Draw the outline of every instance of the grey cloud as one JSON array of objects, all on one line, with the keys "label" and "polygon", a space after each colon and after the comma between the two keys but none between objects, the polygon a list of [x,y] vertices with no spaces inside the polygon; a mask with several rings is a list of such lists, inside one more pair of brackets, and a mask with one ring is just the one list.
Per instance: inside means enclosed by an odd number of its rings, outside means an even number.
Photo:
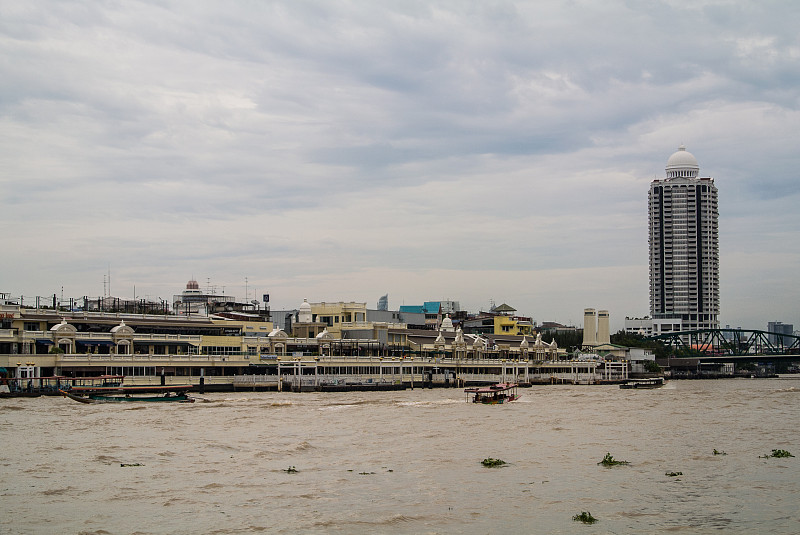
[{"label": "grey cloud", "polygon": [[[279,2],[224,5],[204,2],[48,3],[36,1],[3,7],[0,34],[0,222],[28,221],[9,247],[42,237],[68,213],[70,239],[57,250],[72,280],[88,283],[92,269],[114,258],[131,280],[150,277],[183,283],[186,271],[224,274],[233,264],[290,283],[346,279],[354,267],[415,273],[453,268],[463,271],[595,269],[604,282],[615,267],[646,274],[646,190],[650,177],[661,176],[667,156],[684,141],[720,186],[723,242],[730,257],[754,247],[745,239],[726,238],[726,222],[737,213],[729,228],[762,227],[764,216],[798,197],[796,133],[798,122],[798,7],[781,2],[491,2]],[[46,265],[46,257],[18,255],[0,282],[20,286],[48,283],[31,278],[30,264]],[[491,280],[464,290],[464,301],[491,292]],[[139,231],[166,235],[145,254]],[[758,241],[759,250],[784,247],[786,234]],[[780,223],[792,237],[800,225],[790,214]],[[587,296],[565,295],[579,314]],[[42,268],[37,279],[64,277]]]}]

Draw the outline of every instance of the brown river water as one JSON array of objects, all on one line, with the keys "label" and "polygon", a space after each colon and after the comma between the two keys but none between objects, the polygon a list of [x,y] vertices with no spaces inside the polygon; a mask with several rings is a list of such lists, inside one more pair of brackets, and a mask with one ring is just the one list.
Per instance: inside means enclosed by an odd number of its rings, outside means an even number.
[{"label": "brown river water", "polygon": [[[515,403],[494,406],[466,403],[462,390],[447,389],[349,393],[220,393],[200,395],[194,404],[80,404],[65,398],[0,399],[0,533],[43,534],[438,533],[800,533],[800,379],[740,379],[708,381],[673,381],[658,390],[622,390],[615,386],[539,386],[519,391],[524,395]],[[607,452],[630,465],[607,468],[597,464]],[[600,521],[590,526],[571,520],[584,510]],[[763,458],[774,449],[789,450],[796,458]],[[493,469],[480,465],[487,456],[509,463]]]}]

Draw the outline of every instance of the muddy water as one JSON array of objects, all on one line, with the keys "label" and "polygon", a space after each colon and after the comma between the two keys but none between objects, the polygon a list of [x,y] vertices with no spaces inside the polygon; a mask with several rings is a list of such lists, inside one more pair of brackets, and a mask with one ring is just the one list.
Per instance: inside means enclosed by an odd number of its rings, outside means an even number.
[{"label": "muddy water", "polygon": [[[261,393],[205,394],[195,404],[120,404],[84,405],[62,398],[0,399],[0,533],[170,534],[175,533],[572,533],[579,529],[600,533],[684,532],[689,533],[800,533],[800,380],[673,381],[658,391],[621,390],[613,386],[549,386],[524,389],[521,401],[499,407],[467,404],[460,390],[421,390],[374,393]],[[572,516],[587,510],[600,521],[589,528],[572,521]],[[596,465],[607,452],[631,465],[606,468]],[[799,457],[762,459],[773,449],[786,449]],[[509,463],[501,468],[484,468],[479,462],[490,456]],[[665,472],[683,472],[676,478]]]}]

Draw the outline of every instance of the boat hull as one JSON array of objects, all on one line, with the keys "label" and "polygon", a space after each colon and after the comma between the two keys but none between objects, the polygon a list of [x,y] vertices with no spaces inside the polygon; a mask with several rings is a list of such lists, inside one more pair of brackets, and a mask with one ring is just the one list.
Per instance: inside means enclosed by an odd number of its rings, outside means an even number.
[{"label": "boat hull", "polygon": [[87,397],[92,400],[99,403],[113,403],[136,402],[170,402],[189,403],[194,402],[194,399],[184,394],[167,395],[159,396],[132,396],[128,395],[124,396],[116,396],[98,395],[94,394]]},{"label": "boat hull", "polygon": [[84,404],[103,403],[147,402],[168,402],[191,403],[195,400],[184,393],[178,393],[153,396],[142,396],[120,395],[116,396],[97,394],[91,394],[87,396],[78,395],[61,390],[59,391],[63,396]]},{"label": "boat hull", "polygon": [[142,394],[161,394],[173,392],[178,393],[184,393],[189,391],[194,386],[190,385],[171,385],[123,386],[95,386],[88,385],[84,386],[73,386],[69,391],[76,394],[91,395],[95,394],[102,395],[123,394],[127,395]]},{"label": "boat hull", "polygon": [[631,381],[627,383],[618,385],[622,389],[653,389],[662,387],[665,384],[663,378],[657,379],[651,379],[647,380]]}]

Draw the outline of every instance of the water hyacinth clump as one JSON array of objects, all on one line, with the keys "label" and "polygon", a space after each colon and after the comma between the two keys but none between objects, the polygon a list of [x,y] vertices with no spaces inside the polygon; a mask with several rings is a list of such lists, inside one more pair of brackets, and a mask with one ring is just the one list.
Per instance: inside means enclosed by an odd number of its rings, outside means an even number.
[{"label": "water hyacinth clump", "polygon": [[795,457],[791,453],[785,450],[779,449],[773,449],[771,454],[765,454],[762,458],[771,458],[769,457],[778,458],[782,458]]},{"label": "water hyacinth clump", "polygon": [[723,451],[719,451],[716,449],[713,450],[713,455],[727,455],[727,453]]},{"label": "water hyacinth clump", "polygon": [[506,462],[500,459],[491,458],[487,458],[482,461],[481,462],[482,465],[486,467],[498,467],[507,464]]},{"label": "water hyacinth clump", "polygon": [[598,519],[592,516],[590,512],[585,511],[573,516],[573,521],[578,521],[582,522],[586,524],[592,524],[598,521]]},{"label": "water hyacinth clump", "polygon": [[610,453],[606,453],[605,457],[601,461],[596,464],[606,466],[626,465],[631,464],[627,461],[622,461],[614,459]]}]

